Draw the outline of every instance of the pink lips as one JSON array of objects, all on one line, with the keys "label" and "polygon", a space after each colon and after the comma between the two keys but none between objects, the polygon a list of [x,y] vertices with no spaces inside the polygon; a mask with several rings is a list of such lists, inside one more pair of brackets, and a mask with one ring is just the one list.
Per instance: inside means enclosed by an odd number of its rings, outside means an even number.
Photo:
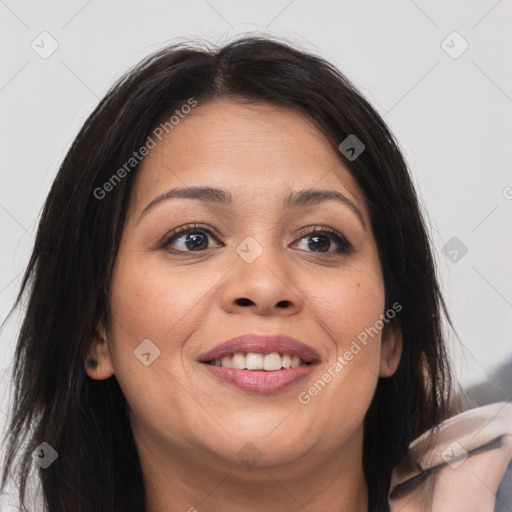
[{"label": "pink lips", "polygon": [[[282,335],[257,335],[252,334],[234,338],[222,343],[198,358],[200,362],[205,363],[205,368],[219,378],[243,390],[261,393],[269,393],[283,390],[299,380],[303,379],[313,371],[320,358],[319,353],[313,348],[292,338]],[[257,370],[243,370],[216,366],[208,363],[226,356],[231,356],[235,353],[247,353],[254,352],[265,354],[276,352],[300,357],[303,361],[311,364],[294,368],[290,368],[273,371]]]},{"label": "pink lips", "polygon": [[313,348],[295,339],[282,335],[260,335],[250,334],[231,339],[218,345],[208,352],[199,356],[199,362],[207,362],[240,352],[255,352],[263,354],[268,354],[274,352],[285,353],[291,356],[295,355],[301,358],[305,362],[314,363],[319,362],[320,358],[319,353]]}]

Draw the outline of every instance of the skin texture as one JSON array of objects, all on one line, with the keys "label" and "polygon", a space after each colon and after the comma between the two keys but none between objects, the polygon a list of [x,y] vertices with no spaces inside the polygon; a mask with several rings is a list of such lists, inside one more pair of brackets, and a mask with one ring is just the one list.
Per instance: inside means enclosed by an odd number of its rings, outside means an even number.
[{"label": "skin texture", "polygon": [[[380,377],[391,376],[396,369],[401,353],[401,336],[387,324],[306,406],[296,399],[347,351],[358,335],[384,315],[384,286],[379,259],[363,195],[337,153],[322,134],[303,114],[281,107],[238,101],[217,100],[200,104],[164,137],[142,162],[136,180],[111,281],[111,328],[98,327],[101,340],[91,346],[90,357],[99,360],[98,368],[86,370],[92,379],[105,379],[115,374],[130,406],[130,418],[142,466],[146,491],[147,512],[178,511],[307,511],[367,511],[367,490],[362,471],[362,423]],[[322,359],[316,370],[304,380],[272,395],[246,392],[216,378],[196,358],[229,338],[248,333],[286,334],[316,348]],[[208,186],[229,190],[235,200],[231,206],[184,198],[163,201],[141,216],[142,211],[156,197],[172,188]],[[283,197],[300,189],[335,190],[351,200],[361,214],[364,225],[351,208],[332,200],[297,208],[282,208]],[[160,244],[170,232],[193,222],[215,233],[213,237],[203,234],[202,250],[187,249],[184,235],[165,249]],[[336,240],[327,235],[321,242],[331,242],[328,253],[318,250],[309,233],[321,225],[340,232],[353,248],[349,253],[339,252]],[[145,367],[133,353],[144,339],[150,339],[161,352],[152,364]],[[249,235],[264,249],[255,262],[247,263],[235,249]],[[245,465],[238,454],[249,443],[255,446],[258,459],[254,466]]]}]

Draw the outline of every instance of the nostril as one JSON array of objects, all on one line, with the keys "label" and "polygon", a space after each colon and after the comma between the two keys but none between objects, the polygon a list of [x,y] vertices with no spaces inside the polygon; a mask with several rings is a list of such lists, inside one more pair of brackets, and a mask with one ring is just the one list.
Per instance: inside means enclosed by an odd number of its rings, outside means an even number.
[{"label": "nostril", "polygon": [[241,306],[245,306],[254,305],[254,303],[252,300],[245,298],[238,298],[240,299],[236,299],[236,303]]},{"label": "nostril", "polygon": [[288,300],[282,300],[284,301],[279,301],[276,305],[276,307],[283,308],[289,307],[291,304],[292,303]]}]

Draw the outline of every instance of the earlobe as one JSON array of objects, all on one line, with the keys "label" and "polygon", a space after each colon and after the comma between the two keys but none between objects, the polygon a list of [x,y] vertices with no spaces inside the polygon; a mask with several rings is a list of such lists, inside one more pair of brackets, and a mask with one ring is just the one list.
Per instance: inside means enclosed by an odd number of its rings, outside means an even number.
[{"label": "earlobe", "polygon": [[382,335],[380,367],[379,376],[382,377],[391,377],[396,371],[400,361],[402,350],[402,335],[400,330],[394,325],[389,325],[384,328]]},{"label": "earlobe", "polygon": [[95,380],[104,380],[115,374],[109,347],[108,342],[104,337],[97,336],[99,337],[95,340],[94,340],[89,348],[87,356],[84,365],[85,371],[89,377]]}]

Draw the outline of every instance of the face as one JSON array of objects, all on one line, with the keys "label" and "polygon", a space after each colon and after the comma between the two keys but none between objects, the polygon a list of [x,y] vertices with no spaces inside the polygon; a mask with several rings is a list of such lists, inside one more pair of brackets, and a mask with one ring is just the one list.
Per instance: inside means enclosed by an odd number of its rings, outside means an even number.
[{"label": "face", "polygon": [[[383,277],[364,197],[336,151],[317,128],[300,113],[280,107],[229,101],[215,101],[199,105],[175,126],[145,157],[137,174],[111,282],[112,325],[103,334],[107,341],[94,346],[90,353],[100,361],[97,370],[87,370],[91,378],[103,379],[115,374],[129,405],[131,423],[139,450],[220,465],[246,467],[251,454],[261,468],[294,463],[294,467],[314,465],[336,453],[348,461],[360,458],[363,420],[379,379],[394,373],[400,356],[400,337],[380,319],[385,313]],[[218,353],[210,352],[226,341],[243,335],[252,335]],[[231,368],[233,352],[240,368]],[[240,369],[255,364],[263,369]]]}]

